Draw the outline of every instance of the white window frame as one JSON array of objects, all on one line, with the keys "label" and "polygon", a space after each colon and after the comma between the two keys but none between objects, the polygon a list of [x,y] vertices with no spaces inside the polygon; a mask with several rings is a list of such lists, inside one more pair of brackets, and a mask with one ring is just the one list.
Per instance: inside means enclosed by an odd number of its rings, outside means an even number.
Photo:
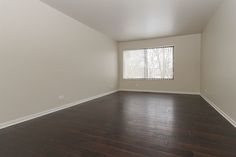
[{"label": "white window frame", "polygon": [[[175,68],[174,59],[174,53],[175,55],[174,51],[174,47],[172,44],[171,46],[167,46],[153,47],[144,48],[132,49],[123,49],[122,52],[122,79],[125,80],[173,80],[175,79],[174,66]],[[172,53],[173,53],[172,57],[173,57],[172,61],[173,67],[173,77],[171,78],[124,78],[124,51],[135,50],[133,51],[138,50],[151,49],[155,49],[157,48],[171,48],[173,49]]]}]

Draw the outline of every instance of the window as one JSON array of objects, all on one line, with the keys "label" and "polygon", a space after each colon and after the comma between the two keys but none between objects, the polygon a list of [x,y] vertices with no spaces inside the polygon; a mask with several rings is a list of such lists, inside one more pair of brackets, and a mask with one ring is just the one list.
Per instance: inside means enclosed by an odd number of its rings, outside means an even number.
[{"label": "window", "polygon": [[135,50],[127,50],[123,51],[123,78],[126,79],[172,79],[174,78],[173,69],[173,51],[174,47],[172,45],[171,47],[151,48]]}]

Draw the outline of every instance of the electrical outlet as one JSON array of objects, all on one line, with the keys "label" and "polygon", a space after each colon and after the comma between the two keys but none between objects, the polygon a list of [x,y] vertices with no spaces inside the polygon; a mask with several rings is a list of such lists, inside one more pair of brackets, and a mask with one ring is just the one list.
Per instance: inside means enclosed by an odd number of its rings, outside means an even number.
[{"label": "electrical outlet", "polygon": [[62,100],[66,97],[63,95],[62,95],[58,96],[59,101],[60,100]]}]

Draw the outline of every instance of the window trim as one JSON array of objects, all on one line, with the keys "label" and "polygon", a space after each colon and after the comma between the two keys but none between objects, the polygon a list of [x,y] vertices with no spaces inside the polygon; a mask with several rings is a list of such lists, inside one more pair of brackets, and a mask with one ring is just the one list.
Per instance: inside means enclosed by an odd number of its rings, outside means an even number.
[{"label": "window trim", "polygon": [[[170,81],[175,79],[175,67],[174,69],[175,65],[174,67],[175,63],[175,54],[174,56],[175,52],[174,53],[175,49],[175,46],[171,45],[168,46],[168,45],[164,46],[153,47],[145,48],[141,48],[131,49],[133,48],[127,49],[122,49],[122,80],[132,80],[143,81],[141,80],[150,81]],[[173,76],[172,78],[124,78],[124,51],[138,50],[149,49],[157,49],[159,48],[172,48],[173,50]]]}]

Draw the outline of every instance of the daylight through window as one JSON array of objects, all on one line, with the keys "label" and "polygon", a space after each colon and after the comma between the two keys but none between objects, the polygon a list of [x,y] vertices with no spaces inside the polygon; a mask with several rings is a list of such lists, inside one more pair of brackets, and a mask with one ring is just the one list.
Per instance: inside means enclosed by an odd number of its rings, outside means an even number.
[{"label": "daylight through window", "polygon": [[173,68],[173,51],[174,47],[172,46],[170,47],[153,48],[134,50],[127,50],[123,51],[123,78],[126,79],[173,79],[174,77]]}]

